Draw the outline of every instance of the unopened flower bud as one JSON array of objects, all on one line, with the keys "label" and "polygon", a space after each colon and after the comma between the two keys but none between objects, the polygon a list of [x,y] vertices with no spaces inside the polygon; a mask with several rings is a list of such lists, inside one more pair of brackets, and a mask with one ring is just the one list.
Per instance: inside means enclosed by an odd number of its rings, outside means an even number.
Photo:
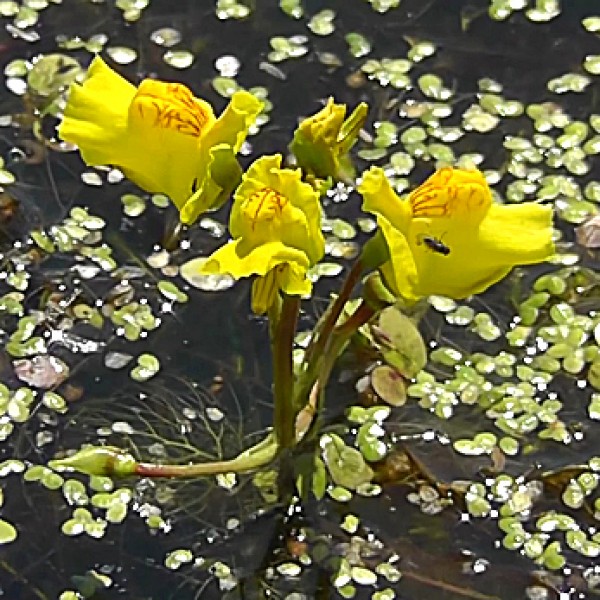
[{"label": "unopened flower bud", "polygon": [[130,475],[135,473],[137,464],[135,460],[131,455],[124,452],[119,448],[107,446],[98,447],[94,446],[88,446],[75,453],[74,455],[61,459],[52,460],[48,463],[49,467],[57,471],[76,471],[87,475],[106,476],[114,476],[121,477]]}]

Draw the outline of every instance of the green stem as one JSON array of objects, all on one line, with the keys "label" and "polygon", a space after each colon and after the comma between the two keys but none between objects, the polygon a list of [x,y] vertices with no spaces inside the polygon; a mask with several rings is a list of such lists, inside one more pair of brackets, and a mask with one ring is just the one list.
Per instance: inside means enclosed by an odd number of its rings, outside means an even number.
[{"label": "green stem", "polygon": [[276,321],[272,323],[271,349],[272,353],[273,373],[274,423],[274,433],[282,450],[292,447],[295,442],[294,422],[296,413],[293,402],[294,381],[292,355],[295,334],[300,305],[300,297],[283,294],[283,299]]},{"label": "green stem", "polygon": [[346,278],[338,295],[329,306],[315,327],[311,340],[306,350],[301,371],[294,395],[294,407],[298,412],[306,403],[320,371],[325,349],[329,343],[330,337],[343,310],[363,272],[363,267],[360,257],[353,265]]},{"label": "green stem", "polygon": [[277,455],[279,448],[276,437],[270,433],[265,439],[232,459],[228,460],[203,463],[178,465],[146,463],[139,463],[135,465],[134,473],[142,477],[150,477],[157,478],[161,477],[190,478],[234,472],[241,473],[254,470],[270,463]]},{"label": "green stem", "polygon": [[333,369],[338,358],[344,350],[350,339],[360,327],[369,321],[377,312],[364,299],[359,306],[349,318],[343,323],[334,329],[331,335],[323,358],[320,362],[318,374],[314,384],[316,388],[312,393],[317,393],[317,403],[315,409],[317,421],[317,426],[312,427],[312,432],[319,432],[318,421],[321,417],[325,391],[327,385]]},{"label": "green stem", "polygon": [[354,288],[360,279],[363,269],[362,261],[358,259],[351,268],[343,284],[339,294],[329,306],[315,327],[313,336],[306,350],[304,362],[308,363],[312,361],[314,356],[319,356],[327,345],[331,332],[335,326],[340,315]]},{"label": "green stem", "polygon": [[[372,304],[364,299],[362,299],[359,305],[353,313],[341,324],[334,329],[334,337],[344,338],[347,340],[362,326],[370,320],[378,311],[378,309],[373,307]],[[326,353],[329,354],[329,348]],[[333,339],[331,343],[333,345]]]}]

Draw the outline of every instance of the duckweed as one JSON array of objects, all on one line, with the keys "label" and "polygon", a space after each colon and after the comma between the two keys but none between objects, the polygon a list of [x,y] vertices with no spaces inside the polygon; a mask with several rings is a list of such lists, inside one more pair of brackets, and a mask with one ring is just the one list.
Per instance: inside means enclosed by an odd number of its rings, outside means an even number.
[{"label": "duckweed", "polygon": [[[489,308],[481,301],[429,298],[432,310],[441,313],[433,328],[422,327],[432,341],[431,347],[414,337],[416,356],[372,333],[376,356],[367,368],[366,389],[395,408],[352,406],[347,415],[353,429],[321,439],[320,479],[317,488],[339,503],[349,503],[355,494],[376,495],[382,488],[371,481],[378,464],[394,446],[397,413],[409,399],[430,413],[435,428],[447,430],[448,451],[478,456],[502,470],[505,456],[526,459],[541,448],[559,448],[578,435],[571,394],[556,394],[554,383],[560,377],[573,381],[591,420],[600,418],[600,394],[586,391],[585,384],[600,389],[599,325],[593,306],[598,282],[575,264],[590,258],[571,244],[570,229],[564,228],[558,261],[534,281],[532,293],[526,292],[529,281],[518,272],[507,284],[514,285],[507,306]],[[343,54],[325,57],[320,42],[337,28],[359,73],[365,95],[377,85],[403,91],[402,99],[392,94],[383,98],[371,142],[359,142],[361,158],[381,163],[394,177],[393,184],[400,192],[412,188],[414,170],[440,164],[484,165],[486,177],[506,202],[536,200],[555,204],[561,226],[582,222],[597,212],[600,189],[592,174],[599,149],[600,115],[579,116],[561,105],[564,95],[589,94],[598,68],[598,55],[581,56],[582,73],[565,73],[546,82],[554,101],[527,105],[503,92],[502,85],[490,77],[478,82],[479,93],[466,93],[446,75],[424,71],[420,62],[446,49],[426,40],[408,39],[409,51],[396,57],[363,59],[379,47],[360,32],[343,32],[343,20],[327,9],[306,18],[301,1],[280,0],[283,12],[307,25],[311,34],[271,38],[268,59],[275,64],[316,52],[322,67],[346,64]],[[526,476],[502,474],[466,484],[465,507],[471,517],[497,519],[503,547],[517,550],[543,568],[557,570],[565,566],[564,550],[592,559],[598,556],[600,539],[579,527],[575,518],[537,505],[538,481],[528,482]],[[79,324],[117,332],[120,343],[138,342],[161,324],[155,310],[166,312],[189,298],[166,271],[144,289],[149,301],[135,293],[122,302],[79,298],[64,314]],[[120,523],[127,515],[130,491],[116,490],[108,478],[93,478],[88,485],[33,466],[24,477],[63,492],[66,502],[76,508],[62,528],[66,534],[101,537],[108,523]],[[72,253],[78,264],[77,275],[117,276],[117,252],[100,241],[104,221],[77,206],[63,223],[31,232],[30,247],[43,254]],[[0,316],[9,323],[7,351],[14,357],[34,356],[48,350],[43,337],[47,314],[40,321],[24,311],[29,309],[30,270],[10,266],[4,282],[13,289],[0,297]],[[27,422],[38,403],[46,416],[67,411],[66,395],[51,390],[39,395],[28,388],[12,389],[0,387],[0,436],[6,437],[17,424]],[[389,563],[361,565],[343,559],[333,580],[344,598],[360,593],[360,586],[381,586],[378,576],[394,584],[401,572]],[[591,463],[559,485],[561,502],[572,512],[593,504],[597,519],[597,463]],[[16,91],[53,92],[61,87],[55,78],[44,79],[40,64],[18,59],[4,68]],[[545,22],[560,14],[558,2],[493,0],[488,15],[500,21],[521,10],[530,21]],[[150,41],[166,51],[162,60],[173,68],[187,69],[198,59],[198,46],[191,51],[174,49],[183,39],[182,32],[167,26],[153,31]],[[345,257],[358,253],[356,224],[338,217],[324,220],[330,256]],[[0,1],[0,14],[26,29],[37,23],[46,2],[19,3]],[[153,206],[167,207],[167,197],[129,194],[121,198],[126,218],[147,217]],[[435,485],[417,485],[412,499],[423,514],[434,514],[449,504]],[[64,37],[57,41],[64,49],[97,52],[108,43],[107,35],[87,38]],[[251,16],[250,3],[220,0],[214,8],[218,19],[244,19]],[[212,80],[213,89],[226,98],[241,87],[237,81],[239,64],[231,73],[216,65],[219,76]],[[144,352],[131,373],[141,384],[160,369],[159,359]],[[184,568],[196,559],[189,548],[173,549],[164,560],[168,569]],[[116,2],[125,21],[140,19],[147,2]],[[460,153],[471,148],[482,133],[497,145],[499,159],[482,152]],[[221,562],[210,567],[220,586],[236,585],[231,569]],[[136,50],[112,45],[105,52],[123,65],[137,58]],[[478,415],[477,427],[466,436],[459,425],[436,420]],[[281,562],[275,570],[281,576],[300,577],[301,560]],[[339,275],[340,262],[325,262],[310,272],[312,277]],[[102,169],[87,172],[82,180],[97,187],[112,181]],[[353,511],[343,518],[341,530],[351,535],[364,525]],[[224,236],[218,217],[201,222],[202,234]],[[370,0],[372,9],[384,13],[401,6],[397,0]],[[170,526],[160,514],[144,514],[149,526],[159,530]],[[599,17],[585,17],[581,25],[589,33],[600,32]],[[165,263],[144,264],[144,269],[176,268],[176,261],[168,251]],[[211,279],[196,286],[203,290],[222,289],[232,283]],[[15,528],[0,520],[0,544],[10,540]],[[135,430],[124,421],[109,433],[133,436]],[[377,590],[371,595],[378,600],[396,597],[390,588]],[[24,469],[23,463],[0,465],[0,474]],[[0,182],[10,186],[16,176],[2,168]],[[350,186],[325,200],[353,197]],[[289,74],[272,66],[263,70],[282,79]],[[357,222],[360,232],[372,230],[373,221]],[[104,517],[96,520],[85,507],[89,504]],[[238,482],[219,481],[228,490]],[[268,90],[256,88],[264,99]]]}]

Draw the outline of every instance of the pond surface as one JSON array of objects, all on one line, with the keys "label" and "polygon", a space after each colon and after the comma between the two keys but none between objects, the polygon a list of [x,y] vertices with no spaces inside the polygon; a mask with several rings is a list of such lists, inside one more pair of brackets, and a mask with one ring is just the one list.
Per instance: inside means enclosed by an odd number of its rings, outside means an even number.
[{"label": "pond surface", "polygon": [[[575,229],[597,213],[600,200],[600,7],[597,1],[435,0],[173,1],[0,1],[0,57],[6,85],[0,96],[0,185],[1,299],[0,418],[0,522],[13,524],[18,535],[0,554],[0,597],[11,600],[265,598],[530,599],[594,598],[600,593],[599,472],[600,307],[597,250],[577,243]],[[88,168],[54,138],[64,94],[53,70],[30,76],[36,58],[61,52],[86,68],[96,51],[134,84],[146,77],[185,83],[220,112],[237,86],[269,101],[241,154],[243,167],[264,153],[284,153],[299,119],[320,109],[330,95],[351,108],[364,101],[370,105],[369,118],[353,153],[358,174],[373,164],[383,166],[399,194],[409,191],[440,165],[478,166],[503,202],[538,201],[554,205],[558,256],[545,265],[516,271],[485,294],[461,303],[435,297],[418,325],[430,351],[428,365],[410,384],[406,403],[393,409],[381,424],[388,455],[374,465],[377,484],[362,494],[330,488],[323,498],[277,502],[275,472],[181,482],[61,476],[40,466],[86,443],[119,446],[144,460],[182,462],[229,458],[257,441],[272,424],[268,324],[250,313],[247,281],[225,291],[195,290],[179,276],[177,266],[224,243],[227,208],[211,214],[176,237],[177,213],[165,198],[140,191],[116,170]],[[339,184],[325,198],[327,257],[312,300],[305,302],[299,330],[309,330],[341,279],[372,227],[352,186]],[[346,410],[367,401],[355,384],[372,365],[360,352],[349,352],[329,393],[323,427],[353,440],[359,425]],[[45,364],[50,385],[23,376],[33,355],[60,359],[69,372]],[[137,361],[145,355],[158,358],[158,372],[149,376]]]}]

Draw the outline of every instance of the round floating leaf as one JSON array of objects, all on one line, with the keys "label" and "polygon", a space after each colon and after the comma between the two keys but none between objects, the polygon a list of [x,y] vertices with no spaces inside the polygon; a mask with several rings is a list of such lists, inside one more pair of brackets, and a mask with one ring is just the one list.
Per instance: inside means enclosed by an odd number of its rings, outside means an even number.
[{"label": "round floating leaf", "polygon": [[372,6],[373,10],[374,10],[380,13],[384,13],[390,10],[399,6],[400,0],[368,0]]},{"label": "round floating leaf", "polygon": [[0,519],[0,545],[12,542],[17,538],[17,531],[13,525],[2,519]]},{"label": "round floating leaf", "polygon": [[344,521],[340,524],[340,528],[349,533],[352,534],[356,532],[360,523],[360,519],[356,515],[352,514],[345,515]]},{"label": "round floating leaf", "polygon": [[189,563],[193,560],[193,556],[192,552],[188,549],[177,549],[172,551],[166,556],[165,561],[165,565],[170,569],[177,569],[183,564]]},{"label": "round floating leaf", "polygon": [[[396,593],[390,588],[385,588],[385,589],[375,592],[371,595],[372,600],[394,600],[396,597]],[[381,572],[377,569],[383,565],[379,565],[375,570],[379,573]],[[392,580],[388,578],[389,581],[393,581]],[[381,563],[384,564],[389,564],[387,563]]]},{"label": "round floating leaf", "polygon": [[160,46],[165,47],[171,47],[177,45],[181,41],[182,37],[181,33],[177,30],[173,28],[169,27],[166,27],[155,30],[150,36],[151,41]]},{"label": "round floating leaf", "polygon": [[79,505],[79,506],[87,504],[89,500],[84,484],[77,480],[69,479],[64,482],[62,488],[64,497],[70,505]]},{"label": "round floating leaf", "polygon": [[583,92],[591,82],[591,79],[587,76],[574,73],[568,73],[564,75],[548,81],[547,86],[549,91],[559,94],[571,91],[579,93]]},{"label": "round floating leaf", "polygon": [[304,13],[300,0],[280,0],[279,5],[282,11],[289,16],[295,19],[300,19]]},{"label": "round floating leaf", "polygon": [[132,48],[127,47],[123,46],[114,46],[112,47],[108,47],[106,51],[110,58],[118,64],[124,65],[129,64],[133,62],[137,59],[137,52]]},{"label": "round floating leaf", "polygon": [[319,262],[313,267],[309,271],[309,276],[312,280],[317,279],[322,276],[329,277],[335,277],[340,274],[343,270],[343,266],[339,264],[331,262]]},{"label": "round floating leaf", "polygon": [[127,505],[122,502],[113,502],[108,509],[106,513],[106,518],[108,522],[113,523],[121,523],[125,518],[127,514]]},{"label": "round floating leaf", "polygon": [[187,302],[188,298],[187,294],[178,289],[176,285],[169,281],[165,280],[158,281],[157,287],[163,296],[170,300],[178,302],[183,303]]},{"label": "round floating leaf", "polygon": [[385,430],[378,423],[370,421],[362,425],[359,429],[357,437],[357,444],[361,452],[365,459],[371,462],[379,461],[385,457],[387,453],[387,446],[380,438],[385,434]]},{"label": "round floating leaf", "polygon": [[153,194],[151,197],[151,201],[153,205],[159,208],[167,208],[170,204],[169,198],[163,194]]},{"label": "round floating leaf", "polygon": [[176,69],[184,69],[189,68],[193,64],[194,60],[194,56],[191,52],[182,50],[178,51],[173,51],[169,50],[163,55],[163,59],[165,63],[172,67]]},{"label": "round floating leaf", "polygon": [[205,275],[199,272],[207,260],[206,256],[188,261],[182,265],[180,273],[184,280],[192,286],[205,291],[220,291],[228,289],[234,285],[235,279],[229,275],[213,274]]},{"label": "round floating leaf", "polygon": [[582,22],[583,27],[588,31],[594,33],[600,33],[600,16],[591,16],[583,19]]},{"label": "round floating leaf", "polygon": [[427,361],[427,351],[421,335],[412,320],[394,307],[388,307],[380,313],[378,324],[374,329],[377,340],[381,345],[384,359],[388,364],[394,367],[407,379],[414,377],[425,365]]},{"label": "round floating leaf", "polygon": [[125,353],[117,352],[110,352],[106,354],[104,361],[105,366],[112,369],[118,369],[122,368],[128,364],[132,360],[133,356],[129,354]]},{"label": "round floating leaf", "polygon": [[376,584],[377,580],[377,575],[372,571],[366,568],[362,567],[355,566],[351,568],[351,577],[357,584],[362,585],[372,585]]},{"label": "round floating leaf", "polygon": [[137,358],[138,365],[131,370],[130,375],[135,381],[141,382],[146,381],[154,376],[160,369],[160,361],[153,355],[148,353],[144,353]]},{"label": "round floating leaf", "polygon": [[286,562],[281,564],[277,566],[277,572],[287,577],[296,577],[300,575],[302,571],[302,567],[296,563]]},{"label": "round floating leaf", "polygon": [[123,204],[123,210],[125,214],[130,217],[136,217],[141,215],[145,211],[146,207],[146,201],[140,196],[133,194],[125,194],[121,196],[121,200]]},{"label": "round floating leaf", "polygon": [[371,46],[369,41],[361,34],[352,32],[345,35],[345,39],[349,46],[350,53],[356,58],[366,55],[371,51]]},{"label": "round floating leaf", "polygon": [[14,459],[8,459],[0,463],[0,477],[4,477],[12,473],[22,473],[25,469],[24,463],[18,460]]},{"label": "round floating leaf", "polygon": [[414,62],[419,62],[428,57],[432,56],[436,52],[436,47],[433,42],[427,41],[420,41],[412,46],[408,53],[408,58]]},{"label": "round floating leaf", "polygon": [[401,406],[405,403],[407,398],[405,381],[401,374],[395,369],[387,365],[380,365],[371,372],[371,384],[374,390],[382,400],[393,406]]},{"label": "round floating leaf", "polygon": [[540,562],[549,570],[558,570],[563,568],[566,562],[566,560],[564,556],[560,554],[561,547],[559,541],[554,541],[549,544],[543,554],[540,558]]},{"label": "round floating leaf", "polygon": [[48,54],[37,59],[27,76],[27,82],[30,90],[38,95],[51,98],[57,96],[60,91],[75,81],[76,77],[82,73],[82,68],[78,61],[64,54]]},{"label": "round floating leaf", "polygon": [[54,392],[48,392],[45,393],[42,399],[42,403],[48,408],[55,411],[60,413],[64,413],[67,411],[67,407],[66,400],[60,395]]},{"label": "round floating leaf", "polygon": [[230,98],[234,93],[240,89],[238,85],[234,78],[228,77],[215,77],[212,81],[213,87],[218,94],[225,98]]},{"label": "round floating leaf", "polygon": [[313,16],[307,24],[308,28],[316,35],[325,36],[330,35],[335,29],[333,22],[335,15],[334,11],[327,9],[321,11]]},{"label": "round floating leaf", "polygon": [[445,100],[449,98],[451,94],[448,90],[444,88],[443,81],[440,77],[434,74],[424,74],[418,78],[418,86],[424,95],[439,100]]},{"label": "round floating leaf", "polygon": [[386,148],[376,148],[374,149],[365,149],[361,150],[357,153],[359,157],[365,160],[370,161],[375,161],[385,157],[387,154]]},{"label": "round floating leaf", "polygon": [[366,463],[360,451],[354,448],[348,447],[340,437],[335,434],[326,434],[321,437],[320,443],[323,453],[323,460],[326,465],[335,484],[350,489],[354,489],[363,483],[370,482],[373,476],[373,471]]},{"label": "round floating leaf", "polygon": [[499,118],[485,111],[478,105],[471,105],[463,114],[463,127],[467,130],[474,130],[480,133],[485,133],[494,129],[499,122]]},{"label": "round floating leaf", "polygon": [[54,490],[58,489],[62,486],[64,481],[63,477],[58,474],[46,469],[41,478],[40,481],[47,489]]}]

